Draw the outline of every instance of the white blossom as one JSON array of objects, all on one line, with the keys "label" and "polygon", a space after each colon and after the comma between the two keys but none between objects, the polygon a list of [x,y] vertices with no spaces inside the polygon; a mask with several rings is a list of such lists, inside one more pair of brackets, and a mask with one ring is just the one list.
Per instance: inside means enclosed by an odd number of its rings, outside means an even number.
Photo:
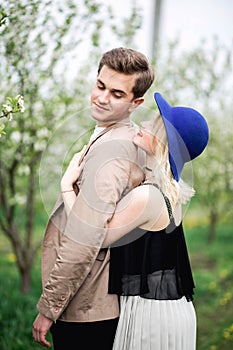
[{"label": "white blossom", "polygon": [[23,96],[19,95],[17,95],[16,98],[18,100],[17,103],[19,107],[20,111],[20,112],[24,112],[25,111],[24,100]]},{"label": "white blossom", "polygon": [[7,113],[8,111],[8,113],[13,111],[13,109],[11,105],[4,104],[2,105],[3,107],[6,111]]},{"label": "white blossom", "polygon": [[9,113],[8,118],[10,121],[13,119],[13,113]]},{"label": "white blossom", "polygon": [[11,133],[11,139],[16,142],[19,142],[21,138],[21,135],[19,131],[15,131]]}]

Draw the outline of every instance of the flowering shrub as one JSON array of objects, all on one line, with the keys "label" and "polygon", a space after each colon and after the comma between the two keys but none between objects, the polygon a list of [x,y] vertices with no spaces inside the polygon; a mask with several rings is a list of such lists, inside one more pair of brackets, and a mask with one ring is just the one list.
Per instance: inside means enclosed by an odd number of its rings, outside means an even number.
[{"label": "flowering shrub", "polygon": [[225,328],[223,335],[224,339],[228,340],[233,339],[233,324],[231,324],[226,330]]},{"label": "flowering shrub", "polygon": [[[12,120],[13,116],[14,113],[18,113],[19,112],[23,113],[25,111],[24,100],[23,96],[22,95],[18,95],[15,97],[7,97],[6,99],[6,103],[4,104],[2,104],[0,112],[0,118],[7,118],[8,120]],[[0,125],[0,138],[1,136],[1,135],[6,134],[5,129],[5,125],[4,123]]]}]

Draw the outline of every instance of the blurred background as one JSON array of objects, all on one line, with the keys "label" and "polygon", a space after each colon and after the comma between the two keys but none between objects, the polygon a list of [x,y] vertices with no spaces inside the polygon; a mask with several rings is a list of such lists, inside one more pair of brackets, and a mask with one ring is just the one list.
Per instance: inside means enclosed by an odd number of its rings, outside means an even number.
[{"label": "blurred background", "polygon": [[156,109],[153,99],[153,91],[160,91],[171,104],[191,106],[199,110],[207,119],[210,127],[210,139],[208,147],[200,157],[192,162],[184,174],[193,185],[197,194],[184,209],[184,228],[196,286],[194,300],[198,323],[197,350],[233,350],[233,248],[233,216],[232,212],[233,198],[233,33],[232,28],[233,2],[229,0],[199,0],[188,2],[184,0],[148,0],[142,1],[59,0],[55,1],[45,0],[0,0],[0,221],[0,346],[1,350],[13,350],[42,349],[32,341],[31,332],[32,323],[37,313],[36,304],[41,292],[40,271],[41,243],[48,217],[59,192],[59,185],[62,174],[73,153],[78,151],[88,139],[94,125],[90,117],[89,104],[90,92],[96,77],[98,62],[103,52],[117,46],[127,46],[143,52],[149,59],[155,70],[155,82],[146,95],[144,104],[133,117],[135,122],[145,119]]},{"label": "blurred background", "polygon": [[[158,39],[161,45],[166,45],[168,41],[179,38],[179,43],[182,48],[188,50],[199,44],[202,39],[211,39],[216,36],[225,44],[232,45],[232,21],[233,5],[232,1],[224,0],[222,2],[218,0],[207,0],[203,1],[199,0],[188,2],[184,0],[156,0],[145,0],[140,10],[142,18],[142,24],[136,34],[137,43],[140,50],[148,55],[152,58],[155,54],[153,49]],[[129,11],[132,3],[120,0],[114,5],[114,9],[117,16],[124,16],[126,7]]]}]

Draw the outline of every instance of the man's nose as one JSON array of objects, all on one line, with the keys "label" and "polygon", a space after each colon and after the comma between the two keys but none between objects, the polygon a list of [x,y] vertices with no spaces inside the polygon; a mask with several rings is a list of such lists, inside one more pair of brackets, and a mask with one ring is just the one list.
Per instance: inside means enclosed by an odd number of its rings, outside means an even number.
[{"label": "man's nose", "polygon": [[109,91],[107,90],[103,90],[105,91],[101,91],[98,97],[99,101],[99,102],[104,103],[105,103],[105,104],[109,102],[109,96],[110,98],[109,93]]}]

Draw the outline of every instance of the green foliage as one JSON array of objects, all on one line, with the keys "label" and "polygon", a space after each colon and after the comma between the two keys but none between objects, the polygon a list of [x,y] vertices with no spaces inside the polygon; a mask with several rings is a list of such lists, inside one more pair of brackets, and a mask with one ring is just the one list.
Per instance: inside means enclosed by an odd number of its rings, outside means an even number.
[{"label": "green foliage", "polygon": [[[140,15],[139,16],[140,11],[140,7],[135,3],[133,3],[132,8],[131,14],[128,18],[124,18],[121,25],[118,23],[113,23],[111,27],[112,27],[113,32],[117,33],[118,37],[122,40],[125,41],[125,46],[129,47],[133,46],[133,40],[135,35],[135,31],[141,28],[142,23],[142,19]],[[114,16],[110,8],[111,14],[111,18],[114,18]]]},{"label": "green foliage", "polygon": [[[6,99],[6,103],[1,105],[0,118],[7,118],[8,120],[12,120],[13,116],[13,114],[20,112],[24,112],[25,108],[24,104],[24,100],[23,96],[19,95],[15,96],[17,97],[7,97]],[[1,124],[0,127],[0,137],[6,134],[5,129],[5,124]]]},{"label": "green foliage", "polygon": [[0,11],[0,26],[1,26],[5,25],[7,18],[7,14],[1,10]]},{"label": "green foliage", "polygon": [[[231,226],[218,226],[215,241],[210,245],[206,242],[207,226],[198,225],[198,218],[195,225],[188,215],[184,223],[184,226],[196,288],[195,287],[194,303],[197,315],[197,325],[198,329],[197,338],[197,350],[230,350],[233,346],[233,329],[232,318],[233,296],[233,279],[232,266],[233,254],[232,250],[233,238]],[[41,349],[41,346],[34,343],[31,334],[31,330],[32,324],[37,313],[36,308],[36,304],[41,293],[40,270],[40,255],[37,255],[36,263],[33,268],[32,289],[29,295],[22,295],[19,291],[19,277],[14,264],[15,257],[11,252],[6,242],[1,237],[0,242],[0,279],[5,282],[0,285],[0,293],[1,297],[0,302],[0,342],[2,350],[22,350]],[[36,231],[40,232],[41,226],[39,225]]]},{"label": "green foliage", "polygon": [[14,255],[11,253],[7,253],[3,254],[1,251],[1,269],[0,274],[1,280],[5,282],[1,284],[0,319],[0,342],[2,350],[12,350],[41,349],[41,345],[34,343],[32,336],[32,322],[37,313],[36,304],[41,289],[40,280],[40,268],[39,264],[35,265],[33,272],[32,289],[31,294],[22,296],[19,289],[20,282],[18,274],[14,264]]},{"label": "green foliage", "polygon": [[[0,6],[0,33],[1,37],[0,50],[1,57],[0,88],[4,92],[3,101],[8,96],[23,95],[27,108],[23,114],[19,113],[11,122],[6,121],[7,134],[3,135],[5,126],[0,126],[2,133],[0,140],[1,231],[13,233],[18,240],[14,241],[20,249],[12,255],[1,258],[1,277],[5,282],[1,289],[0,335],[0,343],[3,350],[38,349],[31,339],[31,324],[36,313],[35,304],[40,292],[39,273],[37,264],[33,271],[33,281],[31,294],[22,296],[18,290],[20,283],[15,265],[15,261],[22,259],[22,267],[28,268],[25,262],[33,264],[36,252],[39,248],[46,221],[44,211],[50,211],[59,190],[59,178],[72,153],[76,152],[87,139],[93,123],[89,118],[89,93],[93,77],[96,73],[97,61],[103,50],[112,46],[107,40],[106,32],[110,32],[123,45],[134,47],[134,33],[140,26],[139,8],[133,5],[131,14],[123,18],[120,26],[110,7],[96,1],[83,0],[78,2],[73,0],[53,2],[49,0],[6,1],[2,0]],[[197,192],[195,200],[199,221],[201,213],[211,218],[213,208],[217,216],[216,227],[219,220],[225,217],[225,222],[229,222],[232,204],[232,113],[232,48],[224,47],[215,39],[210,47],[204,42],[189,52],[180,52],[178,42],[172,43],[158,57],[156,64],[156,82],[147,96],[151,96],[155,90],[161,91],[171,103],[185,104],[198,108],[206,117],[210,127],[210,143],[203,155],[193,163],[194,186]],[[232,308],[232,275],[229,269],[232,259],[230,240],[232,235],[230,229],[217,230],[215,241],[210,246],[206,246],[207,228],[193,228],[188,236],[191,250],[197,288],[195,301],[199,319],[199,339],[198,350],[224,350],[232,347],[232,323],[229,312]],[[205,217],[202,224],[207,222]]]},{"label": "green foliage", "polygon": [[[0,200],[0,228],[10,242],[16,257],[16,264],[21,274],[22,282],[21,289],[26,293],[30,286],[30,273],[36,253],[40,246],[40,240],[35,237],[35,221],[40,201],[44,204],[44,209],[50,213],[59,192],[59,183],[63,168],[74,152],[77,152],[86,141],[94,122],[89,117],[89,98],[92,85],[91,80],[95,76],[99,57],[105,46],[113,45],[106,38],[106,29],[115,38],[119,38],[122,46],[125,42],[133,44],[134,33],[138,27],[137,23],[140,17],[135,12],[122,19],[122,33],[113,30],[116,18],[110,15],[108,21],[104,20],[103,13],[107,19],[112,8],[101,2],[90,0],[69,0],[53,2],[49,0],[36,0],[12,1],[2,0],[0,4],[0,53],[1,57],[0,88],[4,93],[3,100],[18,93],[24,97],[27,108],[22,116],[21,112],[10,123],[7,117],[0,127],[0,184],[1,191]],[[13,110],[15,101],[9,98],[3,109],[3,116],[9,116]],[[130,33],[125,30],[130,23]]]},{"label": "green foliage", "polygon": [[25,108],[24,105],[24,101],[23,96],[19,95],[15,96],[17,97],[7,97],[6,100],[7,102],[4,104],[2,104],[0,118],[5,117],[9,118],[10,119],[12,118],[12,114],[15,113],[20,112],[24,112]]},{"label": "green foliage", "polygon": [[5,124],[1,124],[0,127],[0,138],[1,136],[1,135],[5,135],[6,134],[5,129]]},{"label": "green foliage", "polygon": [[231,225],[226,226],[222,225],[217,227],[216,237],[210,246],[205,239],[208,232],[208,227],[196,226],[192,229],[188,218],[184,225],[186,233],[187,240],[196,288],[195,289],[194,303],[197,314],[198,329],[197,346],[197,350],[227,350],[232,348],[233,344],[233,325],[232,318],[233,296],[233,277],[232,266],[233,254],[232,250],[233,238]]}]

